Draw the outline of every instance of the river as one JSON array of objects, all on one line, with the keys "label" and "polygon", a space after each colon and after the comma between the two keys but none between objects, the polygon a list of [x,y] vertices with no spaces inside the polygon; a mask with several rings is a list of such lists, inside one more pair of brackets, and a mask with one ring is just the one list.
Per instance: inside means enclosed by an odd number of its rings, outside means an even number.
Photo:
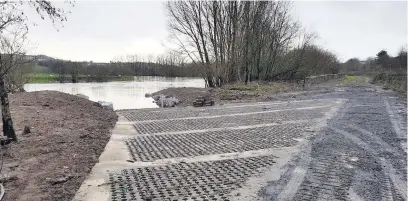
[{"label": "river", "polygon": [[95,101],[107,101],[113,103],[114,110],[125,109],[154,108],[159,107],[154,103],[152,98],[146,98],[145,93],[152,93],[164,89],[172,87],[197,87],[201,88],[205,87],[205,83],[203,79],[199,78],[182,78],[178,77],[172,78],[145,76],[141,77],[135,77],[133,81],[114,82],[92,83],[58,83],[36,84],[25,84],[24,89],[29,92],[35,91],[52,90],[72,94],[83,94],[89,97],[90,100]]}]

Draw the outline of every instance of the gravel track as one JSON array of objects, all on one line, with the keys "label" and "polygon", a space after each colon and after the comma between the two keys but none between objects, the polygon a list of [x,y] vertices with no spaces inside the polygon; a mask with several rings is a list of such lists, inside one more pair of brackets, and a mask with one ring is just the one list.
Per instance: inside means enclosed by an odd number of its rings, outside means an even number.
[{"label": "gravel track", "polygon": [[[299,97],[303,98],[332,98],[341,97],[347,99],[337,115],[328,122],[328,126],[317,135],[310,139],[311,154],[302,153],[293,164],[288,164],[288,169],[283,175],[280,180],[272,182],[258,194],[264,200],[407,200],[407,190],[406,116],[406,102],[400,99],[392,92],[382,90],[367,84],[360,86],[352,84],[333,93],[323,94],[318,97]],[[300,175],[303,179],[299,179],[298,168],[305,169],[305,160],[311,160],[307,167],[307,171]],[[297,183],[301,183],[299,187],[289,188],[294,185],[290,178],[296,178]],[[291,189],[290,193],[277,191],[286,187]]]},{"label": "gravel track", "polygon": [[[205,108],[150,109],[146,110],[123,110],[118,112],[120,116],[126,117],[128,121],[121,124],[133,125],[135,134],[131,137],[123,137],[130,156],[139,168],[125,168],[121,171],[111,172],[109,176],[111,200],[309,200],[407,200],[406,103],[391,92],[382,90],[366,83],[360,84],[351,83],[346,86],[333,88],[322,93],[309,93],[297,94],[295,101],[292,97],[275,102],[235,104]],[[164,160],[173,161],[169,164],[151,165]],[[200,160],[194,161],[198,156]]]}]

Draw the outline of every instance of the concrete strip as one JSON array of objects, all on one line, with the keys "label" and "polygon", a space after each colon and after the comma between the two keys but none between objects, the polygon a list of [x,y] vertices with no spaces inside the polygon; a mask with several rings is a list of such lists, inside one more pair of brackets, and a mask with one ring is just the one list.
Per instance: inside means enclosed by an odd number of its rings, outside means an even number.
[{"label": "concrete strip", "polygon": [[128,121],[126,117],[122,116],[118,116],[118,122]]},{"label": "concrete strip", "polygon": [[[109,142],[105,150],[101,156],[99,163],[94,166],[89,176],[84,181],[72,201],[106,201],[110,200],[110,193],[109,186],[107,183],[109,180],[109,175],[106,168],[101,168],[100,164],[104,160],[110,161],[111,160],[121,161],[126,159],[126,155],[128,152],[124,152],[122,148],[126,148],[122,142],[123,145],[119,144],[115,144],[113,141],[109,141]],[[114,150],[119,147],[120,151]],[[116,153],[119,156],[115,156]],[[130,158],[130,156],[127,157]]]},{"label": "concrete strip", "polygon": [[130,124],[116,124],[113,130],[112,131],[113,134],[137,134],[137,132],[134,127]]},{"label": "concrete strip", "polygon": [[167,119],[149,120],[142,121],[122,122],[118,122],[118,124],[122,125],[126,124],[130,124],[147,123],[163,121],[180,120],[202,119],[207,119],[223,117],[242,116],[257,114],[272,113],[285,111],[302,110],[308,110],[322,108],[326,108],[331,106],[329,105],[327,106],[322,106],[306,107],[289,109],[273,110],[256,112],[240,113],[234,114],[218,115],[212,116],[192,117],[175,118],[171,119]]},{"label": "concrete strip", "polygon": [[110,140],[106,146],[105,150],[104,151],[101,155],[99,159],[99,162],[108,161],[122,161],[131,160],[131,157],[128,148],[125,143],[126,142],[115,140]]},{"label": "concrete strip", "polygon": [[[240,105],[234,104],[230,104],[218,105],[214,107],[197,108],[193,107],[192,107],[188,109],[197,110],[207,110],[226,109],[232,108],[251,107],[267,106],[272,105],[289,104],[293,103],[310,102],[315,102],[320,100],[295,100],[293,101],[283,101],[263,102],[254,102],[254,104],[238,104]],[[177,109],[159,109],[155,111],[150,111],[153,112],[172,112],[176,110]],[[329,99],[325,99],[323,100],[327,100]]]},{"label": "concrete strip", "polygon": [[[72,201],[106,201],[110,200],[110,194],[109,185],[106,185],[106,181],[109,181],[109,175],[106,169],[102,168],[98,165],[99,164],[104,161],[122,161],[131,160],[131,157],[127,147],[123,141],[112,140],[113,136],[112,134],[111,138],[107,144],[99,159],[99,163],[96,164],[93,168],[89,176],[84,181]],[[112,131],[112,133],[120,133],[127,134],[136,133],[136,130],[130,125],[116,125]],[[123,121],[127,120],[123,117],[119,116],[119,120]]]},{"label": "concrete strip", "polygon": [[[173,132],[165,132],[157,133],[145,134],[141,134],[142,136],[163,135],[185,134],[196,133],[214,132],[218,131],[237,130],[247,129],[258,128],[274,126],[286,124],[298,124],[302,123],[315,122],[321,121],[324,119],[322,118],[314,118],[316,119],[303,120],[285,121],[277,123],[260,124],[245,126],[230,127],[216,128],[205,129],[197,130],[177,131]],[[111,139],[118,140],[122,140],[131,139],[135,137],[134,135],[122,134],[114,134]]]}]

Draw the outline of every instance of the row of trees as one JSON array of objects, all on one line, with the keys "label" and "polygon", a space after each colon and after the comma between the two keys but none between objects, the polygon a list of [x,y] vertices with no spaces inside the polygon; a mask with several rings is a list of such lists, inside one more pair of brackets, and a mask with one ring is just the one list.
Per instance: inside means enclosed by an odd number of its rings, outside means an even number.
[{"label": "row of trees", "polygon": [[315,35],[304,32],[299,23],[292,18],[290,14],[291,3],[286,1],[172,1],[165,4],[169,17],[169,28],[172,38],[178,45],[177,51],[188,58],[193,63],[203,70],[204,76],[209,87],[215,87],[220,86],[224,83],[240,81],[247,83],[254,80],[261,80],[270,81],[280,79],[292,80],[316,73],[336,72],[339,64],[336,57],[332,54],[312,44]]},{"label": "row of trees", "polygon": [[[147,61],[141,60],[135,55],[129,55],[115,59],[118,61],[107,63],[79,62],[66,61],[54,59],[37,62],[42,66],[47,67],[50,73],[58,74],[60,82],[70,81],[74,83],[78,82],[78,75],[86,75],[97,81],[104,81],[104,77],[111,76],[156,76],[179,77],[197,77],[201,76],[200,69],[196,66],[186,62],[179,56],[173,53],[158,56],[154,61],[151,57]],[[71,80],[66,80],[66,75],[71,75]]]},{"label": "row of trees", "polygon": [[407,51],[405,47],[402,47],[396,56],[391,56],[384,50],[382,50],[376,54],[376,57],[372,57],[368,58],[364,61],[362,61],[357,58],[352,58],[347,61],[341,65],[341,71],[347,73],[361,74],[368,73],[377,73],[386,72],[393,73],[406,74],[407,68]]}]

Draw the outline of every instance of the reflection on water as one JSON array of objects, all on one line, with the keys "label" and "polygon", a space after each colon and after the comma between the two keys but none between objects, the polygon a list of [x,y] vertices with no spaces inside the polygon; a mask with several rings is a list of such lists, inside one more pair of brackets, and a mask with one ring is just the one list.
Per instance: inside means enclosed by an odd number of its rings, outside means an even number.
[{"label": "reflection on water", "polygon": [[25,90],[29,92],[33,91],[52,90],[73,94],[81,93],[89,97],[90,100],[95,101],[105,101],[112,102],[115,110],[122,109],[149,108],[157,108],[156,104],[152,103],[152,98],[145,98],[145,93],[152,93],[170,87],[198,87],[202,88],[205,87],[204,80],[199,78],[174,78],[156,77],[145,76],[141,77],[135,77],[135,81],[117,82],[91,83],[71,83],[31,84],[27,84],[24,86]]}]

